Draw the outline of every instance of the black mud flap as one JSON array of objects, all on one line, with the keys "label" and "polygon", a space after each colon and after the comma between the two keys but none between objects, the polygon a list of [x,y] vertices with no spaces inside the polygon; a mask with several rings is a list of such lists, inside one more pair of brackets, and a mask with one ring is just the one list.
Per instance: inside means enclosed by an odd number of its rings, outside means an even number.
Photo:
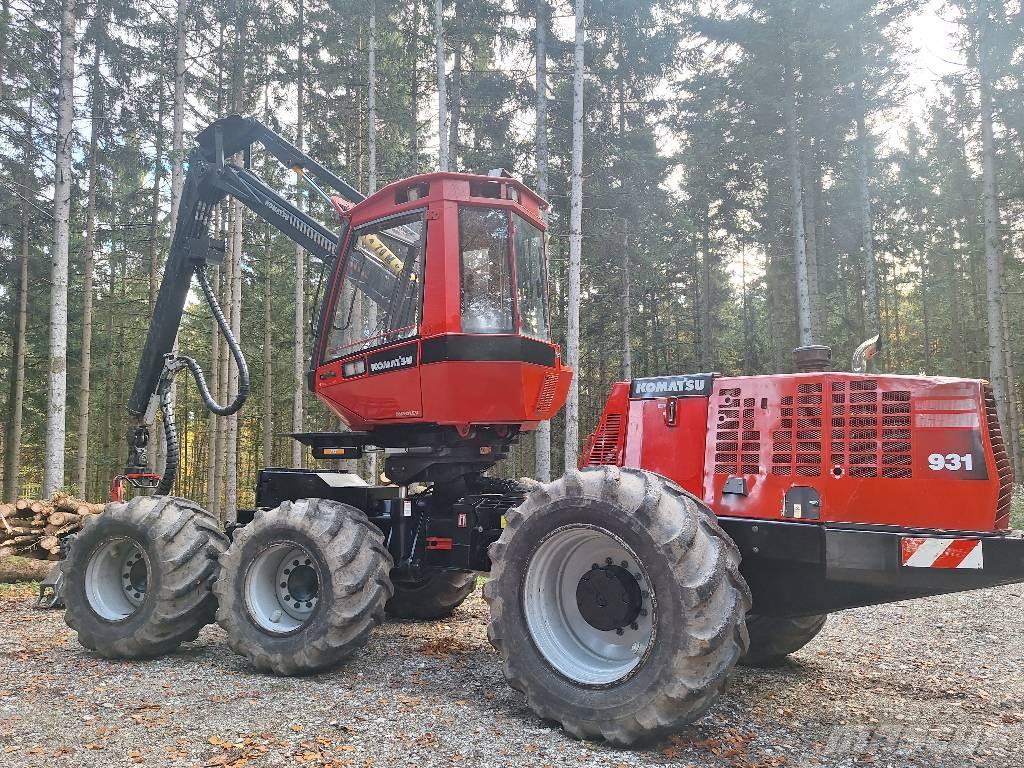
[{"label": "black mud flap", "polygon": [[761,615],[789,617],[828,613],[843,609],[1024,582],[1024,539],[1019,532],[995,534],[821,524],[811,522],[769,521],[722,517],[718,521],[739,547],[743,556],[741,570],[753,593],[754,611]]}]

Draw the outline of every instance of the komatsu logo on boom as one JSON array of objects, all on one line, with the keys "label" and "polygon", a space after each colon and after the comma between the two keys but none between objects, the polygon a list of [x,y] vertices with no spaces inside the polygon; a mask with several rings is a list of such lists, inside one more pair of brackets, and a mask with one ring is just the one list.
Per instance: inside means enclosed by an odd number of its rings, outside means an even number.
[{"label": "komatsu logo on boom", "polygon": [[713,374],[688,375],[670,376],[634,379],[631,384],[631,391],[630,396],[634,398],[652,398],[678,396],[709,396],[711,392],[711,385]]}]

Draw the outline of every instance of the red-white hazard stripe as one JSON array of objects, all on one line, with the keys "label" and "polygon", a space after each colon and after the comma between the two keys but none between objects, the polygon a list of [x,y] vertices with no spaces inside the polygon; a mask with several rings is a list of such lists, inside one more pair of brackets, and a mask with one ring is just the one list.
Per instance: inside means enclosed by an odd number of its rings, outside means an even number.
[{"label": "red-white hazard stripe", "polygon": [[976,539],[959,539],[916,537],[904,537],[902,541],[902,565],[906,567],[965,569],[983,569],[983,542]]}]

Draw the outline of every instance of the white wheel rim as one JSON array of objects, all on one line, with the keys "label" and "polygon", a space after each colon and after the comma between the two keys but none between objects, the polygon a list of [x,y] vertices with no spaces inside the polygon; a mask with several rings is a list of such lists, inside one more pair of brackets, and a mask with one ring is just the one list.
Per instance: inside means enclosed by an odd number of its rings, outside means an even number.
[{"label": "white wheel rim", "polygon": [[246,607],[253,621],[262,629],[273,634],[286,634],[300,628],[316,610],[320,587],[320,577],[313,557],[305,548],[292,542],[272,544],[257,555],[246,573],[244,588]]},{"label": "white wheel rim", "polygon": [[88,563],[85,576],[85,591],[88,604],[97,615],[108,621],[122,621],[133,615],[144,602],[149,579],[150,567],[148,557],[140,544],[131,538],[118,538],[107,541],[95,550]]},{"label": "white wheel rim", "polygon": [[[529,633],[539,652],[555,671],[575,682],[591,686],[609,685],[625,679],[637,668],[652,646],[656,627],[656,601],[646,570],[626,544],[609,531],[595,526],[572,525],[560,528],[548,535],[535,550],[527,566],[523,584],[523,606]],[[615,586],[608,594],[621,595],[624,605],[639,596],[639,613],[626,611],[634,620],[614,629],[599,629],[584,617],[576,595],[582,579],[596,569],[588,579],[599,576]],[[628,585],[631,576],[636,588]],[[626,586],[633,597],[627,599]]]}]

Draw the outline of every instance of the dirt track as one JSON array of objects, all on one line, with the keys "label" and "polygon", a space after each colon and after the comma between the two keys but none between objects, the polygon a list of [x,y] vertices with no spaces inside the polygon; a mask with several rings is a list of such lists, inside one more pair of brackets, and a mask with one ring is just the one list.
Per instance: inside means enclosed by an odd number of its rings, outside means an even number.
[{"label": "dirt track", "polygon": [[28,587],[0,585],[0,765],[11,766],[193,765],[198,766],[291,765],[322,766],[625,766],[668,765],[741,768],[780,766],[1024,767],[1024,587],[1014,586],[847,612],[832,618],[820,637],[779,671],[738,670],[727,697],[698,725],[646,750],[626,751],[574,740],[529,713],[521,696],[506,686],[485,634],[486,608],[477,595],[444,624],[388,623],[356,658],[334,673],[303,679],[279,679],[255,674],[227,649],[216,626],[174,656],[147,662],[111,663],[83,651],[58,613],[31,610]]}]

